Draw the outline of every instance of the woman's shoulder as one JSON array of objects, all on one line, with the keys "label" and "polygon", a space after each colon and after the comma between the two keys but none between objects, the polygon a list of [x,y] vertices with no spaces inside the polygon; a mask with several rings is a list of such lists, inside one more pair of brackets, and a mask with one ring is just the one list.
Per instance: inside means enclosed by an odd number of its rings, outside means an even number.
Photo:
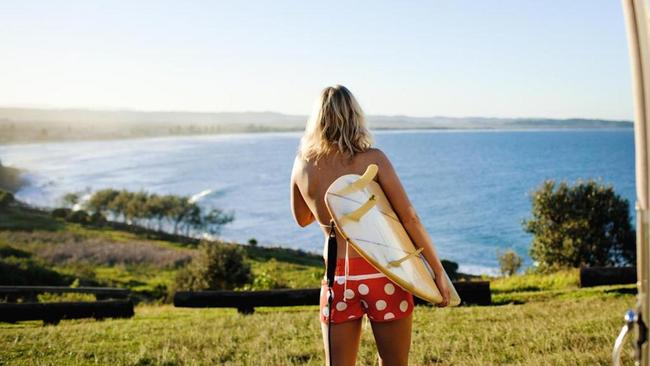
[{"label": "woman's shoulder", "polygon": [[380,149],[379,148],[371,147],[363,153],[366,161],[368,163],[374,163],[380,165],[380,166],[385,164],[390,161],[389,160],[386,154]]}]

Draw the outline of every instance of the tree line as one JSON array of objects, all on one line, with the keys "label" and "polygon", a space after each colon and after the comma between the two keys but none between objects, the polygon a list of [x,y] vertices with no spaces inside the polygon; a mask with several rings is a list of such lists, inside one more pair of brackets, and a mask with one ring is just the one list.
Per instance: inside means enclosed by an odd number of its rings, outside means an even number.
[{"label": "tree line", "polygon": [[[110,188],[94,192],[82,206],[90,212],[100,213],[117,221],[156,229],[162,231],[169,227],[174,234],[183,234],[187,236],[194,234],[208,233],[214,235],[218,235],[224,225],[234,220],[234,214],[225,212],[217,208],[213,208],[207,211],[203,209],[188,196],[166,195],[161,195],[144,191],[133,192],[126,190],[118,190]],[[64,196],[63,200],[66,205],[73,206],[79,202],[79,195],[75,193],[70,193]]]}]

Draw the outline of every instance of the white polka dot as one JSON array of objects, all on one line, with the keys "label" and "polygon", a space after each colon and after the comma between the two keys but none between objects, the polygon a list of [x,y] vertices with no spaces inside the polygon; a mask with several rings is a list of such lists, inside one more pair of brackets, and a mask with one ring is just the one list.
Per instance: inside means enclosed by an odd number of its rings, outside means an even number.
[{"label": "white polka dot", "polygon": [[404,300],[400,303],[399,307],[402,312],[406,312],[408,309],[408,302],[405,300]]},{"label": "white polka dot", "polygon": [[361,300],[361,303],[364,308],[368,308],[368,305],[365,300]]},{"label": "white polka dot", "polygon": [[356,317],[354,315],[350,315],[349,317],[348,315],[348,319],[351,319]]},{"label": "white polka dot", "polygon": [[387,283],[384,287],[386,294],[391,295],[395,292],[395,288],[393,284],[389,283]]},{"label": "white polka dot", "polygon": [[376,303],[376,309],[380,311],[385,309],[387,305],[387,303],[383,300],[378,300]]},{"label": "white polka dot", "polygon": [[345,289],[344,296],[345,298],[350,299],[354,298],[355,294],[353,290],[349,289],[347,289],[346,291]]},{"label": "white polka dot", "polygon": [[341,311],[345,310],[347,308],[347,304],[343,302],[338,302],[336,305],[336,310]]},{"label": "white polka dot", "polygon": [[326,317],[330,316],[329,315],[329,309],[326,307],[324,307],[322,311],[323,315]]},{"label": "white polka dot", "polygon": [[340,284],[340,285],[344,284],[345,280],[343,277],[340,277],[336,279],[336,283]]},{"label": "white polka dot", "polygon": [[369,293],[369,289],[367,285],[363,284],[361,284],[360,286],[359,284],[358,290],[360,294],[365,295]]},{"label": "white polka dot", "polygon": [[389,312],[384,315],[384,320],[387,320],[395,318],[394,314],[390,312]]}]

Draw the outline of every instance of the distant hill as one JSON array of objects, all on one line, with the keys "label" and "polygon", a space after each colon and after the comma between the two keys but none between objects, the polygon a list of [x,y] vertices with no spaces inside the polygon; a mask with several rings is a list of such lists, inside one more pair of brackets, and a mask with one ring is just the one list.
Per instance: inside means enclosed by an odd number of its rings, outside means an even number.
[{"label": "distant hill", "polygon": [[[0,108],[0,143],[6,143],[100,139],[112,139],[204,134],[281,131],[298,131],[303,130],[308,117],[300,115],[289,115],[272,112],[222,112],[218,113],[198,112],[151,112],[123,110],[47,109],[23,108]],[[368,118],[370,129],[517,129],[564,128],[633,128],[631,121],[623,121],[588,119],[499,118],[469,117],[421,117],[370,115]]]}]

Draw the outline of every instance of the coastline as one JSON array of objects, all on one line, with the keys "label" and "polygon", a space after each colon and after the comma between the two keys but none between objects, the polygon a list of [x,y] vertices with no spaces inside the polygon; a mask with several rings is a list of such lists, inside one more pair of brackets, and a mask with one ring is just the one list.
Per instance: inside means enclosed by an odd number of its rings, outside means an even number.
[{"label": "coastline", "polygon": [[[49,134],[44,136],[24,136],[5,139],[0,138],[0,146],[24,145],[50,143],[57,143],[98,142],[128,140],[163,138],[181,138],[238,135],[251,135],[285,133],[298,133],[303,132],[305,128],[295,128],[263,128],[248,130],[231,130],[203,132],[173,133],[149,133],[121,135],[111,134],[102,134],[82,136],[68,135],[53,135]],[[577,126],[532,126],[510,127],[443,127],[431,126],[383,127],[371,128],[371,132],[387,133],[410,132],[414,133],[431,131],[450,132],[532,132],[555,131],[584,131],[633,130],[633,126],[620,126],[585,127]]]}]

